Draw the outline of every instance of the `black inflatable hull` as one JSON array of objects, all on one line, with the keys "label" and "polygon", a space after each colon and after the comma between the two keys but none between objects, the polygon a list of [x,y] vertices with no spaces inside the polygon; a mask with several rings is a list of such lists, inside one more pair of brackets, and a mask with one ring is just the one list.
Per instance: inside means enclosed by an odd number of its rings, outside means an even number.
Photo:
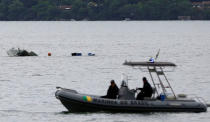
[{"label": "black inflatable hull", "polygon": [[55,95],[67,109],[71,112],[93,112],[97,111],[116,112],[136,112],[134,113],[143,112],[205,112],[207,109],[206,105],[204,104],[193,101],[174,101],[146,100],[120,100],[106,99],[95,96],[80,94],[73,90],[65,89],[61,89],[57,91],[56,91]]}]

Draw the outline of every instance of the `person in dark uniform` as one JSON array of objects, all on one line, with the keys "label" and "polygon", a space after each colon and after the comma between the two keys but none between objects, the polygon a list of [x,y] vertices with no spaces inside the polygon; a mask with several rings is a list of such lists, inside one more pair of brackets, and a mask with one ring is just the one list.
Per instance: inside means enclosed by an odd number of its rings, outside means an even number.
[{"label": "person in dark uniform", "polygon": [[114,79],[113,81],[112,79],[110,83],[112,84],[109,86],[108,92],[107,90],[107,95],[100,97],[103,98],[116,99],[119,91],[119,89],[115,83]]},{"label": "person in dark uniform", "polygon": [[143,88],[137,88],[142,91],[138,94],[136,99],[139,100],[143,100],[145,96],[146,97],[151,97],[153,92],[153,90],[151,86],[147,80],[146,77],[143,77],[143,81],[144,85],[143,83]]}]

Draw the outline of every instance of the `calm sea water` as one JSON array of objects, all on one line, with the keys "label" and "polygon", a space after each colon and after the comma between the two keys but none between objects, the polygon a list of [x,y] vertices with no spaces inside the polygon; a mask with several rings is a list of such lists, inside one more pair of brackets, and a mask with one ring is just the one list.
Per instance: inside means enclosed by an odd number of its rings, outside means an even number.
[{"label": "calm sea water", "polygon": [[[74,121],[81,122],[85,121],[104,122],[125,122],[130,121],[134,122],[145,121],[160,122],[158,121],[169,122],[181,121],[179,122],[195,121],[210,122],[210,112],[198,113],[156,113],[134,114],[118,113],[114,114],[110,113],[66,113],[66,109],[62,105],[54,96],[56,86],[58,86],[75,89],[82,93],[87,93],[101,95],[105,94],[111,79],[116,80],[117,84],[120,85],[121,77],[122,73],[128,74],[130,80],[129,83],[130,88],[142,87],[141,77],[149,75],[122,65],[125,60],[131,61],[143,61],[148,60],[150,56],[155,56],[156,52],[160,49],[159,60],[175,62],[178,66],[174,72],[167,73],[173,87],[176,93],[195,94],[204,98],[210,102],[210,77],[209,73],[210,69],[210,21],[125,21],[103,22],[85,22],[0,22],[0,94],[0,122],[55,122]],[[12,47],[21,48],[34,51],[40,56],[36,57],[8,57],[6,51]],[[74,57],[70,56],[72,52],[81,52],[85,56],[79,57]],[[97,54],[93,57],[86,56],[89,52]],[[46,56],[48,52],[52,53],[51,57]]]}]

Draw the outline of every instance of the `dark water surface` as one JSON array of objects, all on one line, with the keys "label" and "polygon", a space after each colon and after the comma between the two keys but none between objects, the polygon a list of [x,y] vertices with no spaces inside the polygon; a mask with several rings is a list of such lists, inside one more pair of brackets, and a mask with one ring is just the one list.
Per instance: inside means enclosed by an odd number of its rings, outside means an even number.
[{"label": "dark water surface", "polygon": [[[66,113],[66,110],[54,96],[56,86],[66,87],[67,88],[76,89],[80,92],[101,95],[105,95],[110,79],[115,79],[119,86],[121,79],[121,74],[124,73],[128,75],[130,79],[129,84],[130,88],[134,88],[142,86],[141,78],[148,75],[141,72],[122,65],[125,60],[131,60],[135,61],[142,60],[148,60],[149,56],[154,56],[159,49],[161,49],[159,60],[166,61],[171,61],[177,64],[178,66],[174,73],[168,73],[168,77],[176,93],[195,94],[204,98],[210,102],[210,77],[209,73],[210,69],[210,21],[138,21],[92,22],[0,22],[0,87],[1,91],[0,96],[0,122],[55,122],[74,121],[81,122],[85,121],[104,122],[125,122],[129,121],[136,122],[142,121],[163,122],[196,122],[200,121],[205,122],[210,122],[210,112],[198,113],[147,113],[143,114],[109,113]],[[12,47],[17,47],[35,51],[40,56],[36,57],[8,57],[6,51]],[[79,57],[73,57],[69,55],[73,52],[81,52],[85,56]],[[91,52],[97,55],[91,58],[86,55]],[[48,52],[52,53],[51,57],[46,56]]]}]

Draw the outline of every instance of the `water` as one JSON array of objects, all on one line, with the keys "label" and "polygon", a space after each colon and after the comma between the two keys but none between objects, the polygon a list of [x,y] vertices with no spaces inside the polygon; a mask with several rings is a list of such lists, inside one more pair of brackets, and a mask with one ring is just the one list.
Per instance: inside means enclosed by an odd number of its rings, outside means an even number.
[{"label": "water", "polygon": [[[142,86],[141,78],[148,75],[141,72],[122,65],[125,60],[139,61],[148,60],[150,56],[155,56],[156,52],[161,48],[159,59],[163,61],[172,61],[178,65],[174,73],[168,73],[168,77],[176,93],[196,94],[204,98],[210,102],[209,90],[210,81],[210,77],[209,73],[210,69],[210,21],[138,21],[90,22],[83,22],[0,22],[0,64],[1,68],[0,73],[0,87],[1,91],[0,98],[0,122],[20,122],[24,121],[31,122],[40,121],[38,122],[76,121],[81,122],[85,121],[104,122],[125,122],[130,121],[137,122],[141,121],[164,122],[174,122],[178,120],[182,122],[191,121],[196,121],[208,122],[210,119],[210,112],[198,113],[147,113],[143,114],[109,113],[66,113],[66,110],[54,96],[56,86],[58,86],[75,89],[82,93],[87,93],[101,95],[106,94],[110,79],[115,79],[119,86],[122,73],[128,74],[130,79],[129,84],[130,88],[134,88]],[[40,56],[36,57],[8,57],[6,51],[12,47],[16,47],[22,48],[36,52]],[[85,56],[79,57],[73,57],[69,55],[73,52],[81,52]],[[86,56],[89,52],[97,54],[93,57]],[[51,57],[47,56],[48,52],[52,53]]]}]

